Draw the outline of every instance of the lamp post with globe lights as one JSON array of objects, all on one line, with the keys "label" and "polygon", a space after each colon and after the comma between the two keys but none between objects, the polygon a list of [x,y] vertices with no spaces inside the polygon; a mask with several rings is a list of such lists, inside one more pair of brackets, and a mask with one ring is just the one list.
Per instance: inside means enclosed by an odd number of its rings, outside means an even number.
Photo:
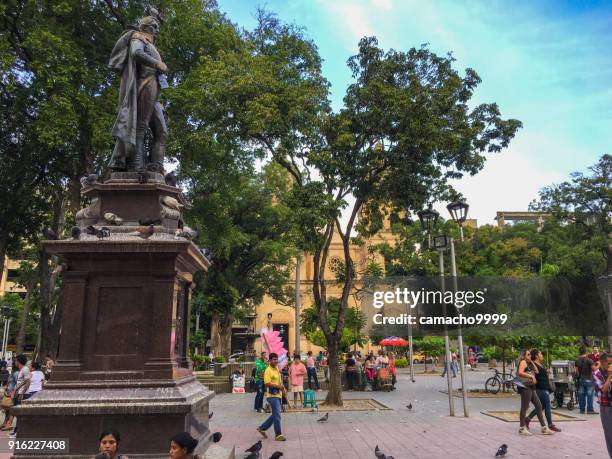
[{"label": "lamp post with globe lights", "polygon": [[[431,203],[428,208],[417,212],[422,228],[428,234],[429,248],[431,247],[431,234],[435,227],[440,214],[433,209]],[[448,241],[445,235],[434,237],[434,246],[438,253],[440,276],[441,283],[440,287],[443,296],[445,289],[444,266],[444,252],[448,246]],[[449,401],[449,415],[454,417],[455,413],[454,399],[450,367],[447,367],[446,376]],[[445,352],[445,365],[451,366],[452,362],[450,350],[450,341],[446,324],[444,328]],[[446,316],[446,310],[443,302],[444,310]]]},{"label": "lamp post with globe lights", "polygon": [[[446,206],[452,218],[459,226],[461,239],[462,243],[464,239],[462,225],[466,220],[469,206],[464,199],[457,199]],[[458,342],[460,366],[460,373],[462,392],[464,416],[469,418],[469,411],[467,393],[465,382],[465,363],[463,342],[461,325],[459,323],[457,338]],[[455,251],[454,240],[451,236],[450,241],[451,269],[451,273],[453,280],[453,288],[456,293],[458,288],[457,283],[457,273]]]}]

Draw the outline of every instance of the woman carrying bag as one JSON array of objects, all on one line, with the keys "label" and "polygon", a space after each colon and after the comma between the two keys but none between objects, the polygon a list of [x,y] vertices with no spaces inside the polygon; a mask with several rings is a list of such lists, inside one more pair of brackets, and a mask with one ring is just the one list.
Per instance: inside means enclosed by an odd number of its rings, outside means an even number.
[{"label": "woman carrying bag", "polygon": [[530,402],[534,405],[538,419],[542,427],[541,432],[544,435],[552,435],[554,432],[546,425],[542,410],[542,406],[536,392],[535,386],[537,382],[536,375],[539,371],[537,366],[532,362],[529,350],[524,350],[521,355],[517,373],[521,383],[518,387],[518,391],[521,397],[520,420],[520,425],[519,434],[527,436],[532,435],[527,426],[525,421]]},{"label": "woman carrying bag", "polygon": [[[535,391],[541,403],[550,430],[557,432],[561,432],[561,430],[554,425],[552,421],[552,414],[550,398],[549,394],[553,392],[547,370],[544,365],[544,358],[542,353],[537,349],[531,349],[531,360],[535,365],[537,369]],[[524,421],[527,429],[532,418],[537,414],[537,410],[534,408]]]}]

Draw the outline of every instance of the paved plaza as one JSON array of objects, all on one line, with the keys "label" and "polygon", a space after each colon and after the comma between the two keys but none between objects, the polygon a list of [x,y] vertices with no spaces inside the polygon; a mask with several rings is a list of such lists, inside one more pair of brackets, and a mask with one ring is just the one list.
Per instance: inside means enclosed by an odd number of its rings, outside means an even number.
[{"label": "paved plaza", "polygon": [[[261,457],[266,459],[275,451],[284,451],[283,458],[294,459],[374,459],[373,449],[377,444],[384,453],[398,459],[482,458],[493,457],[498,447],[504,442],[510,447],[507,457],[544,458],[608,458],[599,416],[580,416],[576,409],[570,412],[564,409],[558,411],[585,420],[562,422],[556,424],[564,431],[553,436],[540,436],[536,421],[532,426],[533,437],[518,436],[518,423],[508,423],[480,413],[487,410],[518,410],[520,403],[518,396],[503,399],[477,398],[470,399],[471,418],[464,419],[461,398],[455,398],[456,418],[448,417],[448,397],[439,391],[445,389],[446,379],[439,376],[416,375],[416,383],[411,383],[407,372],[398,376],[397,390],[393,392],[345,392],[345,398],[373,398],[392,409],[379,411],[331,412],[327,423],[317,423],[324,410],[317,413],[295,413],[283,414],[283,431],[288,441],[283,443],[265,439]],[[268,415],[252,412],[253,394],[236,395],[220,394],[212,401],[211,408],[214,413],[210,429],[223,432],[222,445],[236,445],[238,458],[243,457],[241,453],[261,437],[255,429]],[[484,370],[467,372],[469,388],[482,388],[490,371]],[[414,410],[408,411],[404,406],[411,402]],[[452,381],[456,385],[460,384],[458,376]],[[326,392],[320,392],[317,397],[323,399]]]},{"label": "paved plaza", "polygon": [[[283,459],[374,459],[373,450],[376,444],[386,454],[398,459],[482,458],[493,457],[497,448],[504,442],[509,446],[508,458],[579,458],[606,459],[607,455],[599,416],[580,416],[577,410],[569,411],[562,409],[557,412],[577,417],[580,421],[557,422],[562,432],[549,437],[540,435],[537,421],[532,426],[533,437],[518,436],[518,423],[506,422],[481,414],[487,410],[519,410],[519,396],[504,398],[470,398],[471,418],[464,419],[461,398],[455,397],[456,417],[448,417],[448,397],[440,391],[445,389],[446,379],[436,375],[416,375],[416,383],[411,383],[407,372],[398,374],[397,390],[393,392],[345,392],[345,399],[373,398],[391,409],[375,411],[331,411],[327,424],[316,422],[326,410],[322,409],[317,413],[304,412],[283,414],[283,432],[288,440],[284,443],[264,439],[261,458],[266,459],[275,451],[284,451]],[[236,458],[244,457],[243,451],[260,438],[255,429],[268,415],[253,412],[254,394],[219,394],[212,401],[210,410],[214,412],[210,430],[223,432],[221,445],[227,448],[236,445]],[[466,371],[469,388],[482,388],[490,370]],[[1,451],[7,451],[7,434],[2,432]],[[96,439],[92,439],[92,454],[96,448]],[[414,406],[411,412],[405,407],[409,402]],[[10,454],[2,453],[0,459],[10,458]],[[452,380],[456,387],[460,381],[458,377]],[[319,392],[318,398],[323,399],[326,392]]]}]

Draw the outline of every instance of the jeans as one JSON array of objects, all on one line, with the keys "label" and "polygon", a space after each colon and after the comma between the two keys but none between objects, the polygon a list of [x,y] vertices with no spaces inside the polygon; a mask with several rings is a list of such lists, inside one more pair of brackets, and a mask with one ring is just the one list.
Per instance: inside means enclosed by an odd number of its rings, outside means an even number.
[{"label": "jeans", "polygon": [[520,427],[525,427],[525,419],[530,402],[534,405],[538,419],[542,427],[546,426],[544,419],[541,403],[536,393],[535,388],[529,387],[519,388],[519,393],[521,397],[520,419]]},{"label": "jeans", "polygon": [[578,395],[578,400],[580,413],[584,413],[586,408],[587,412],[594,412],[593,406],[594,390],[593,382],[584,378],[580,378],[579,382]]},{"label": "jeans", "polygon": [[309,388],[313,391],[313,386],[310,379],[314,378],[315,386],[316,390],[319,390],[320,388],[319,384],[316,369],[313,367],[309,367],[311,368],[307,368],[308,384]]},{"label": "jeans", "polygon": [[323,369],[325,381],[328,381],[329,379],[329,370],[328,366],[324,366]]},{"label": "jeans", "polygon": [[[456,377],[456,372],[455,367],[453,363],[451,363],[450,366],[451,369],[453,374],[453,377]],[[441,376],[443,376],[442,377],[446,375],[448,368],[448,364],[445,364],[443,372]]]},{"label": "jeans", "polygon": [[254,407],[255,410],[259,410],[263,409],[264,389],[265,391],[263,380],[257,380],[256,383],[256,394],[255,398]]},{"label": "jeans", "polygon": [[[536,389],[536,393],[540,401],[549,427],[553,425],[552,419],[552,415],[550,397],[548,391],[540,389]],[[529,419],[531,419],[537,414],[537,410],[534,408],[528,416]]]},{"label": "jeans", "polygon": [[281,414],[282,402],[281,398],[277,397],[268,397],[267,401],[271,408],[272,412],[270,416],[264,422],[260,427],[261,430],[268,430],[273,424],[275,433],[276,436],[281,435]]},{"label": "jeans", "polygon": [[356,385],[357,379],[357,375],[356,371],[347,371],[345,372],[346,376],[347,390],[354,390]]}]

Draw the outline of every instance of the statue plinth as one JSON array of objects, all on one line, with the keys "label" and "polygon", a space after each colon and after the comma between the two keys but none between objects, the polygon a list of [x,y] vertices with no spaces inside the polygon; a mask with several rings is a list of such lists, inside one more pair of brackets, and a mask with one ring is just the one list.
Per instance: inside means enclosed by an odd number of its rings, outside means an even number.
[{"label": "statue plinth", "polygon": [[[209,261],[192,241],[174,236],[174,228],[179,220],[163,216],[164,208],[159,202],[162,196],[180,197],[179,189],[154,181],[141,184],[129,178],[123,180],[92,185],[83,192],[96,200],[106,212],[112,212],[124,219],[123,226],[111,226],[111,237],[100,239],[83,231],[79,240],[44,241],[45,250],[61,257],[65,267],[62,276],[62,320],[59,355],[50,380],[43,390],[14,409],[19,423],[18,439],[37,438],[53,439],[70,438],[70,452],[62,458],[90,458],[96,453],[99,433],[106,428],[116,428],[121,434],[120,452],[132,458],[168,458],[169,437],[184,430],[200,441],[196,452],[202,454],[209,445],[208,404],[214,395],[194,378],[188,354],[190,303],[193,273],[208,269]],[[163,224],[154,226],[154,234],[145,239],[135,232],[139,227],[132,224],[143,218],[155,218],[160,216]],[[13,457],[46,457],[31,451]],[[80,225],[94,224],[82,220]]]}]

